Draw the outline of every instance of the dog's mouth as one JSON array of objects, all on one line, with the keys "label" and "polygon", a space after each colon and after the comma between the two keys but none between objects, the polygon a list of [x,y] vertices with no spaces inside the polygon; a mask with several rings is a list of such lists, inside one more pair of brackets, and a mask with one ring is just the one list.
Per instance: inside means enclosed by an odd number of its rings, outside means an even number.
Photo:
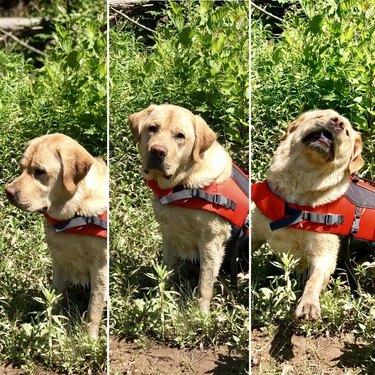
[{"label": "dog's mouth", "polygon": [[320,152],[327,154],[333,153],[335,144],[335,140],[334,136],[329,130],[322,130],[315,131],[305,136],[302,141],[306,146],[312,147]]},{"label": "dog's mouth", "polygon": [[[168,180],[170,180],[173,176],[172,174],[162,173],[162,177],[163,177]],[[148,169],[144,169],[143,172],[147,175],[151,174],[150,173],[150,170]],[[160,170],[157,171],[160,172]]]},{"label": "dog's mouth", "polygon": [[32,213],[39,213],[43,214],[48,211],[48,207],[46,206],[43,207],[39,209],[34,209],[30,203],[24,202],[20,202],[17,198],[16,196],[10,196],[8,195],[7,197],[10,203],[19,209],[23,211],[29,212]]},{"label": "dog's mouth", "polygon": [[26,204],[24,204],[12,202],[13,205],[18,208],[24,211],[31,213],[36,213],[43,214],[47,212],[48,211],[48,207],[44,207],[40,209],[34,209],[30,206]]},{"label": "dog's mouth", "polygon": [[165,157],[165,156],[162,157],[156,154],[150,153],[148,153],[146,160],[145,160],[143,172],[147,175],[151,173],[156,173],[156,174],[161,176],[166,179],[169,180],[173,177],[173,171],[170,164],[168,162]]}]

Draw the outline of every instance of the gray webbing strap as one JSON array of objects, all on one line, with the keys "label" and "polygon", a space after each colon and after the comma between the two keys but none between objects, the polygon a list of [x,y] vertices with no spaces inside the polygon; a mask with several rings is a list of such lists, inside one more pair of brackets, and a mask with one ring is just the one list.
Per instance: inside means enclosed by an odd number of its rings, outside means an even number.
[{"label": "gray webbing strap", "polygon": [[233,201],[220,194],[211,194],[201,189],[197,189],[193,188],[194,189],[186,189],[172,193],[173,194],[163,196],[159,200],[162,205],[171,203],[175,201],[188,199],[193,198],[199,198],[215,204],[229,208],[234,211],[235,211],[237,204]]},{"label": "gray webbing strap", "polygon": [[355,215],[351,230],[351,234],[354,235],[358,233],[360,221],[361,214],[360,213],[360,207],[356,206],[355,207]]},{"label": "gray webbing strap", "polygon": [[232,165],[232,174],[231,174],[233,179],[241,189],[248,197],[249,195],[249,179],[242,173],[240,171],[237,166]]},{"label": "gray webbing strap", "polygon": [[77,227],[89,225],[94,225],[100,227],[104,229],[107,229],[107,222],[103,220],[96,216],[92,216],[88,217],[84,216],[78,216],[69,220],[58,223],[54,225],[53,225],[56,232],[60,232],[63,231]]},{"label": "gray webbing strap", "polygon": [[320,214],[312,212],[297,209],[290,207],[286,202],[285,207],[285,214],[286,216],[279,220],[274,221],[270,223],[270,227],[272,231],[289,226],[290,225],[296,224],[304,220],[307,220],[313,223],[329,225],[336,225],[343,224],[344,220],[344,216],[340,215],[332,214]]},{"label": "gray webbing strap", "polygon": [[343,224],[344,220],[344,216],[335,214],[319,214],[307,211],[302,211],[301,214],[301,220],[307,220],[314,223],[330,225],[334,225]]}]

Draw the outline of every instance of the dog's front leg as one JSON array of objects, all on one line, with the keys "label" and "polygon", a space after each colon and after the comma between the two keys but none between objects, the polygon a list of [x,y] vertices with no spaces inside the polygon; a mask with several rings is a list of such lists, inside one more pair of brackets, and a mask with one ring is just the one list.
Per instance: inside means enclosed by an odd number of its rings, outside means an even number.
[{"label": "dog's front leg", "polygon": [[260,212],[258,208],[252,202],[251,204],[252,208],[251,213],[251,221],[252,225],[251,230],[251,251],[254,252],[260,248],[267,240],[267,238],[271,237],[271,232],[269,226],[269,222],[268,218]]},{"label": "dog's front leg", "polygon": [[296,310],[296,319],[314,320],[319,319],[321,314],[320,309],[319,297],[322,289],[327,284],[330,275],[334,270],[336,263],[337,252],[328,250],[326,254],[309,259],[309,277],[306,284],[300,301]]},{"label": "dog's front leg", "polygon": [[219,273],[220,268],[223,260],[224,254],[224,246],[222,242],[218,243],[216,240],[199,249],[200,257],[200,269],[198,290],[199,296],[199,306],[202,313],[208,314],[210,309],[210,303],[212,298],[213,292],[213,287],[216,279]]},{"label": "dog's front leg", "polygon": [[92,338],[97,339],[99,334],[99,330],[103,311],[106,303],[107,289],[107,265],[94,270],[91,274],[91,290],[87,316],[88,328],[88,333]]},{"label": "dog's front leg", "polygon": [[66,290],[69,282],[69,277],[62,267],[59,265],[57,261],[53,258],[52,265],[53,269],[52,282],[52,287],[54,290],[56,294],[60,294],[65,293]]},{"label": "dog's front leg", "polygon": [[178,255],[176,250],[164,237],[163,240],[163,262],[167,267],[168,270],[171,271],[175,269],[177,265],[178,261]]}]

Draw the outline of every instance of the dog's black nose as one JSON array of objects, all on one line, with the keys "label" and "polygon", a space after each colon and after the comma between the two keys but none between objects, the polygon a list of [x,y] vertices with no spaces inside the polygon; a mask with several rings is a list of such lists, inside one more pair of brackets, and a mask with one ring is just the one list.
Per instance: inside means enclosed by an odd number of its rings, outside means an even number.
[{"label": "dog's black nose", "polygon": [[9,199],[10,197],[10,199],[15,197],[16,193],[16,189],[10,186],[7,186],[5,189],[5,194],[6,194]]},{"label": "dog's black nose", "polygon": [[168,152],[166,147],[161,145],[153,145],[150,150],[151,154],[158,157],[162,159],[164,159]]}]

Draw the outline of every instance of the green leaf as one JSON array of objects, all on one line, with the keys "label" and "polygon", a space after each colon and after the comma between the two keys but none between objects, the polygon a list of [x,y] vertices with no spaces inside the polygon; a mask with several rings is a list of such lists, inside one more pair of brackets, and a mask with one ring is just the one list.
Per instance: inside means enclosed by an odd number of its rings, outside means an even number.
[{"label": "green leaf", "polygon": [[276,49],[272,55],[272,61],[276,62],[274,63],[279,63],[282,55],[282,51],[281,48],[277,48],[279,49]]},{"label": "green leaf", "polygon": [[219,36],[213,39],[212,48],[212,52],[215,54],[221,51],[223,47],[225,39],[226,39],[226,35],[222,33],[220,33]]},{"label": "green leaf", "polygon": [[321,15],[315,15],[309,22],[309,27],[310,31],[314,34],[316,34],[320,31],[323,24],[323,16]]},{"label": "green leaf", "polygon": [[200,5],[202,10],[206,11],[210,11],[212,9],[213,5],[213,1],[211,0],[199,0]]},{"label": "green leaf", "polygon": [[179,40],[182,45],[187,46],[191,43],[192,38],[194,34],[193,30],[188,26],[189,27],[184,27],[181,31]]},{"label": "green leaf", "polygon": [[75,69],[78,65],[78,51],[73,51],[69,53],[67,57],[67,65],[73,69]]},{"label": "green leaf", "polygon": [[24,323],[23,325],[22,323],[22,327],[27,336],[31,336],[33,330],[33,326],[32,325],[28,323]]}]

